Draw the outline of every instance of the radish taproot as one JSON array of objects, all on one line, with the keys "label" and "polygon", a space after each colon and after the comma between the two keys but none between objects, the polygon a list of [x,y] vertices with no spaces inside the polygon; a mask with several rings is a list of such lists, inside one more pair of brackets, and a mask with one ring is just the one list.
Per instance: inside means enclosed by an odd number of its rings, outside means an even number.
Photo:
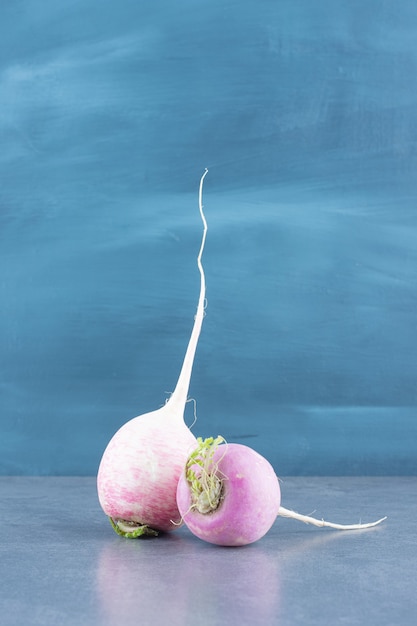
[{"label": "radish taproot", "polygon": [[264,536],[271,528],[277,516],[289,517],[307,523],[342,530],[353,530],[369,528],[380,523],[386,518],[367,524],[335,524],[296,513],[280,506],[281,493],[278,479],[270,463],[250,447],[240,444],[228,443],[220,436],[216,438],[197,439],[198,447],[189,455],[185,468],[180,477],[177,489],[177,505],[183,520],[191,532],[201,539],[214,544],[228,546],[240,546],[252,543]]},{"label": "radish taproot", "polygon": [[100,505],[109,518],[114,529],[118,534],[128,537],[136,537],[142,535],[154,535],[161,531],[169,531],[177,528],[180,517],[176,502],[176,492],[178,480],[189,454],[196,444],[196,438],[184,422],[184,413],[197,344],[204,316],[206,287],[204,273],[201,260],[206,238],[207,226],[202,204],[203,184],[207,168],[200,179],[199,194],[199,208],[203,226],[203,233],[197,263],[200,275],[200,290],[197,310],[192,331],[177,384],[172,394],[162,407],[129,420],[114,435],[105,449],[99,467],[97,479],[97,488]]}]

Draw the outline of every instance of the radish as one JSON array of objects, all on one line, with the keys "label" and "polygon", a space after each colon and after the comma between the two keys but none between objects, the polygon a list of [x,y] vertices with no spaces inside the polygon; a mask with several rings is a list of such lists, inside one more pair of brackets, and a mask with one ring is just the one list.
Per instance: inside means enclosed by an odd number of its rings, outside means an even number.
[{"label": "radish", "polygon": [[343,530],[352,530],[368,528],[380,524],[386,517],[372,523],[347,525],[335,524],[296,513],[280,506],[281,496],[279,481],[270,463],[250,447],[239,444],[227,444],[221,436],[215,438],[197,439],[198,446],[190,455],[178,482],[177,493],[177,504],[183,520],[191,532],[198,537],[210,543],[226,546],[240,546],[252,543],[264,536],[272,526],[277,516],[288,517],[319,526],[323,526]]},{"label": "radish", "polygon": [[178,481],[189,454],[196,444],[196,439],[184,422],[184,413],[196,349],[204,315],[205,301],[205,278],[201,260],[206,238],[207,226],[202,204],[203,182],[208,171],[206,168],[200,180],[199,193],[199,208],[203,226],[203,233],[197,263],[200,274],[200,291],[196,316],[180,374],[174,391],[163,407],[131,419],[118,430],[107,445],[100,463],[97,479],[97,488],[100,505],[109,518],[114,529],[118,534],[128,537],[136,537],[142,535],[154,535],[161,531],[169,531],[177,528],[180,517],[176,502],[176,490]]}]

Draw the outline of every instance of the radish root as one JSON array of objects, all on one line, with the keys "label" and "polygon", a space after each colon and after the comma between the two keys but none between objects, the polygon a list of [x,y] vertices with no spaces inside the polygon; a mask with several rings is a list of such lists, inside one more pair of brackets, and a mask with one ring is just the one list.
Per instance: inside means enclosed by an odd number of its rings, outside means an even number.
[{"label": "radish root", "polygon": [[363,524],[362,523],[356,524],[339,524],[317,519],[310,516],[303,515],[280,506],[278,513],[279,516],[294,519],[305,523],[314,525],[318,527],[326,527],[338,530],[359,530],[374,527],[388,518],[386,516],[374,522]]},{"label": "radish root", "polygon": [[206,297],[206,289],[205,276],[202,261],[202,255],[204,250],[207,232],[207,224],[203,208],[203,186],[204,180],[208,172],[207,167],[200,180],[199,193],[199,206],[200,216],[203,223],[203,232],[200,249],[197,258],[197,264],[200,275],[200,292],[196,314],[194,320],[194,325],[189,342],[177,384],[167,403],[179,410],[184,408],[187,401],[187,397],[196,348],[207,304]]}]

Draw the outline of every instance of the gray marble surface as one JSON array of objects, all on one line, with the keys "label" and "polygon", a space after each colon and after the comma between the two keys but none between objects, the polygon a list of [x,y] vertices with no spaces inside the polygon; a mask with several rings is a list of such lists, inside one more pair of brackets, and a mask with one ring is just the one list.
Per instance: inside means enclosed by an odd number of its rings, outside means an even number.
[{"label": "gray marble surface", "polygon": [[417,477],[371,477],[301,477],[282,479],[283,506],[338,522],[372,521],[387,513],[387,522],[372,530],[343,532],[314,528],[292,520],[278,519],[268,535],[258,542],[243,548],[221,548],[204,543],[189,534],[186,528],[155,539],[127,540],[115,535],[96,501],[95,477],[1,477],[0,482],[0,613],[2,626],[38,626],[162,624],[195,626],[275,624],[283,625],[348,624],[388,626],[414,626],[417,619]]}]

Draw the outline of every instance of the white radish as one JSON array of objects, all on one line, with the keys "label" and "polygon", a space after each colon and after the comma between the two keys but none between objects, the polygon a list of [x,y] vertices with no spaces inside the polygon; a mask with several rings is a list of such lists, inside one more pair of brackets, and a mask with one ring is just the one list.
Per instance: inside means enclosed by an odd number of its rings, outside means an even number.
[{"label": "white radish", "polygon": [[204,315],[206,286],[204,273],[201,260],[206,238],[207,226],[202,204],[203,182],[208,171],[206,168],[200,180],[199,193],[199,208],[203,226],[203,233],[197,263],[200,275],[200,291],[197,310],[192,331],[176,387],[164,406],[156,410],[131,419],[116,432],[105,449],[98,471],[97,486],[99,501],[103,510],[109,517],[115,531],[123,536],[134,537],[146,534],[155,534],[159,531],[168,531],[176,529],[181,517],[177,508],[176,497],[177,484],[189,454],[196,445],[196,439],[184,422],[184,414],[196,349]]}]

